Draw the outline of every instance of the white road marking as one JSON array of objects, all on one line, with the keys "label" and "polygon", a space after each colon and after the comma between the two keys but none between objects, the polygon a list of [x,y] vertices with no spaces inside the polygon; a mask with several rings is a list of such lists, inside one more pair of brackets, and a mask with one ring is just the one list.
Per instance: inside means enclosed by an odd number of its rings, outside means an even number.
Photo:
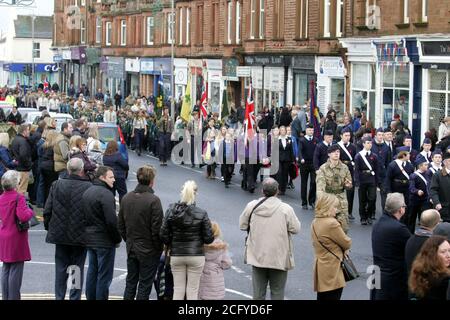
[{"label": "white road marking", "polygon": [[231,289],[226,288],[225,291],[231,293],[245,297],[249,299],[252,299],[252,296],[246,294],[239,291],[238,291]]},{"label": "white road marking", "polygon": [[127,275],[127,272],[125,272],[125,273],[116,277],[112,279],[112,281],[111,285],[115,284],[116,283],[126,279]]},{"label": "white road marking", "polygon": [[[55,263],[54,262],[50,262],[32,261],[27,261],[24,263],[29,264],[47,265],[55,265]],[[115,271],[122,272],[127,272],[127,269],[115,268],[114,269]],[[85,268],[89,267],[87,266],[89,265],[84,265]],[[0,267],[2,265],[1,261],[0,263]]]},{"label": "white road marking", "polygon": [[241,269],[235,266],[232,266],[231,269],[232,269],[238,273],[240,274],[244,273],[245,275],[245,271],[244,271]]}]

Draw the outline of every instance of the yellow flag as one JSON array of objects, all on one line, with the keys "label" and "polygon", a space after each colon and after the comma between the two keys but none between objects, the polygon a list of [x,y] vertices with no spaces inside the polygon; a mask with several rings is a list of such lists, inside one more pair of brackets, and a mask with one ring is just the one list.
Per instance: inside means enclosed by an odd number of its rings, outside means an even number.
[{"label": "yellow flag", "polygon": [[191,121],[190,120],[191,114],[191,98],[190,94],[191,88],[191,76],[189,71],[189,73],[186,91],[184,97],[182,107],[180,116],[183,119],[187,122]]}]

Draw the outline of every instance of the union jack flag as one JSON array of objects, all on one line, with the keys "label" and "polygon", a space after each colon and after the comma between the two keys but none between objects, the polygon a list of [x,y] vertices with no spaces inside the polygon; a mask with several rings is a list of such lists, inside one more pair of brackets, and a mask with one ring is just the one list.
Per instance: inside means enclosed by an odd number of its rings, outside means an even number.
[{"label": "union jack flag", "polygon": [[250,86],[248,92],[248,96],[246,101],[245,118],[245,143],[247,143],[248,137],[253,137],[254,135],[254,127],[256,122],[256,118],[254,113],[255,111],[255,107],[253,97],[252,88],[252,84],[250,81]]}]

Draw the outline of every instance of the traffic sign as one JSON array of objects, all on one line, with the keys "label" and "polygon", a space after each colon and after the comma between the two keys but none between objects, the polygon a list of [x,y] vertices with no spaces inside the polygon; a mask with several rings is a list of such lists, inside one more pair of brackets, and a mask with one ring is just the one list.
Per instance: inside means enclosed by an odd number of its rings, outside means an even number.
[{"label": "traffic sign", "polygon": [[58,55],[54,55],[53,57],[53,61],[56,63],[60,63],[63,59],[62,55],[56,54]]}]

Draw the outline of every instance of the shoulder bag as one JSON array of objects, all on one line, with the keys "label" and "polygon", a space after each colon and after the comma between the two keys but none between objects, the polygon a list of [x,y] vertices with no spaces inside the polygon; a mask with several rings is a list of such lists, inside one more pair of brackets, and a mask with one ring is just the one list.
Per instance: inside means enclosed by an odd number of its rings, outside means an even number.
[{"label": "shoulder bag", "polygon": [[244,264],[247,264],[247,246],[248,248],[247,242],[248,236],[249,236],[251,219],[252,215],[257,208],[269,198],[267,197],[266,197],[259,202],[258,202],[252,210],[249,217],[247,231],[247,235],[245,238],[245,245],[244,260]]},{"label": "shoulder bag", "polygon": [[317,240],[323,248],[324,248],[341,262],[341,266],[344,276],[346,282],[350,281],[355,279],[359,277],[359,274],[354,264],[348,255],[347,257],[344,252],[342,260],[321,242],[316,234],[314,226],[312,226],[313,231],[317,239]]},{"label": "shoulder bag", "polygon": [[23,232],[28,230],[31,227],[33,227],[39,224],[41,223],[36,219],[33,212],[33,215],[29,221],[25,222],[21,222],[17,215],[17,208],[20,195],[18,194],[17,194],[15,202],[14,212],[16,225],[19,232]]}]

